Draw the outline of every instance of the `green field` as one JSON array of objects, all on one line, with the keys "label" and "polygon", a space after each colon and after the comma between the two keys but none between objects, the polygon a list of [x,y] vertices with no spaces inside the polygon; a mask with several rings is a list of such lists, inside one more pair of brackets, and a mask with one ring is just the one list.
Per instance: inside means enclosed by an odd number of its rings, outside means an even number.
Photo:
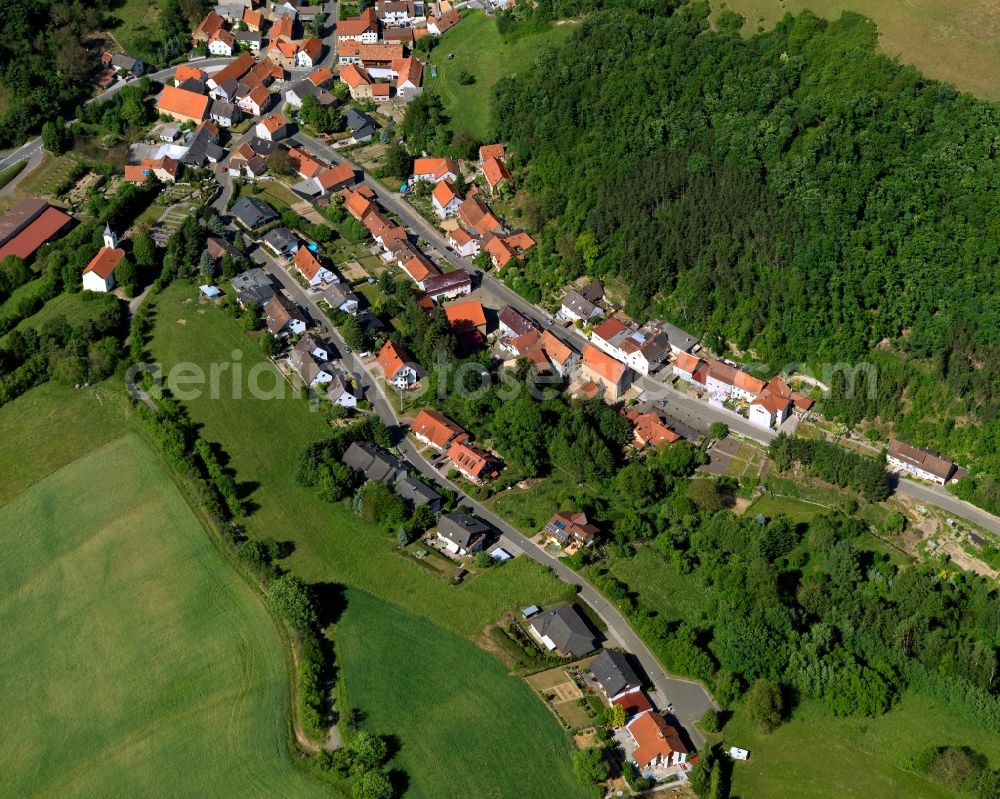
[{"label": "green field", "polygon": [[[235,351],[242,366],[241,400],[233,401],[229,372],[224,373],[219,400],[204,396],[184,402],[207,441],[220,443],[239,482],[255,486],[249,497],[256,509],[247,521],[248,533],[292,541],[296,549],[285,565],[310,582],[343,584],[363,590],[388,603],[460,635],[474,637],[506,611],[532,603],[544,604],[567,596],[569,589],[537,564],[523,557],[489,570],[456,587],[427,570],[408,555],[396,552],[392,540],[364,525],[344,504],[329,505],[294,481],[296,461],[305,444],[323,437],[329,431],[320,415],[311,412],[305,399],[253,399],[246,385],[246,376],[254,365],[262,363],[258,346],[219,308],[198,306],[195,286],[175,284],[159,297],[152,351],[165,368],[182,360],[206,365],[214,361],[231,360]],[[412,726],[412,721],[387,722],[381,733],[401,735],[403,746],[426,746],[443,756],[451,740],[486,741],[487,748],[508,746],[508,733],[486,718],[456,715],[452,726]],[[468,646],[460,679],[486,695],[508,692],[510,678]],[[562,765],[541,759],[525,765],[530,785],[563,774]],[[337,645],[367,647],[368,669],[383,660],[380,638],[364,633],[362,642],[337,640]],[[543,746],[558,729],[554,720],[541,716],[529,741]],[[469,795],[488,795],[496,781],[491,771],[475,773],[476,790]],[[531,694],[521,694],[520,704],[508,708],[511,718],[535,713]],[[260,385],[286,385],[268,365]],[[509,796],[521,796],[526,785],[504,784]],[[578,788],[572,779],[565,780],[560,795],[572,795]],[[345,667],[340,675],[349,682],[362,678]],[[423,784],[421,790],[441,796],[455,795]],[[397,660],[393,666],[403,672],[412,664]],[[418,717],[424,710],[416,703],[407,709]],[[376,712],[359,700],[362,711]]]},{"label": "green field", "polygon": [[[484,143],[490,136],[490,103],[493,87],[500,79],[529,69],[538,55],[546,48],[556,46],[566,40],[574,29],[574,23],[554,24],[544,33],[525,36],[508,45],[501,40],[493,20],[480,11],[468,11],[458,25],[449,31],[431,53],[430,62],[437,67],[437,78],[431,78],[429,68],[426,72],[425,83],[442,99],[453,130],[466,129]],[[469,85],[459,85],[457,77],[464,70],[476,79]]]},{"label": "green field", "polygon": [[[4,734],[0,735],[0,759],[4,763],[3,794],[12,796],[269,795],[322,796],[326,793],[292,765],[287,755],[288,681],[282,642],[262,603],[223,561],[151,449],[134,434],[117,439],[44,478],[0,509],[0,521],[5,555],[0,566],[0,622],[4,630],[0,695],[5,711]],[[70,426],[48,427],[48,440],[33,440],[37,448],[55,447]],[[35,451],[3,439],[8,456]],[[3,410],[26,411],[30,394]]]},{"label": "green field", "polygon": [[576,787],[570,768],[570,743],[542,704],[523,681],[509,678],[498,660],[457,635],[382,602],[359,590],[348,590],[346,609],[334,632],[348,705],[361,708],[365,716],[364,726],[376,732],[392,732],[403,742],[390,768],[400,767],[410,779],[406,796],[415,799],[433,796],[492,798],[516,796],[521,799],[586,796],[583,786]]},{"label": "green field", "polygon": [[874,799],[878,797],[906,797],[910,799],[943,799],[959,795],[903,768],[904,762],[923,749],[939,745],[967,745],[987,756],[993,766],[1000,764],[1000,742],[996,737],[960,720],[945,705],[909,692],[893,710],[878,718],[833,718],[812,701],[796,710],[795,717],[770,735],[760,735],[738,712],[724,730],[725,745],[750,749],[751,760],[734,765],[733,796],[749,797],[789,796],[794,785],[799,795],[817,799]]},{"label": "green field", "polygon": [[159,10],[157,0],[123,0],[125,1],[112,9],[111,16],[121,20],[121,24],[115,27],[111,32],[126,50],[133,49],[132,44],[135,36],[148,33],[159,16]]},{"label": "green field", "polygon": [[745,511],[745,515],[753,515],[762,514],[769,519],[781,515],[788,517],[791,521],[798,523],[806,523],[818,516],[830,512],[830,508],[817,504],[793,498],[777,496],[764,495],[752,503]]},{"label": "green field", "polygon": [[769,28],[787,12],[795,14],[807,8],[820,16],[835,20],[845,10],[865,15],[873,19],[878,27],[883,51],[905,63],[913,63],[927,75],[989,99],[1000,99],[1000,52],[996,45],[1000,30],[1000,0],[979,0],[975,2],[957,3],[946,0],[774,0],[711,0],[713,9],[730,8],[745,17],[744,33],[748,35],[762,28]]},{"label": "green field", "polygon": [[22,320],[15,328],[22,331],[29,327],[38,330],[48,321],[62,315],[72,327],[79,327],[88,321],[96,318],[107,308],[111,295],[99,293],[81,291],[74,293],[62,293],[51,299],[35,314]]},{"label": "green field", "polygon": [[614,558],[610,556],[604,561],[589,569],[607,568],[612,575],[626,584],[629,590],[639,594],[641,605],[645,608],[655,609],[665,620],[694,622],[706,608],[710,592],[701,585],[699,579],[692,574],[679,574],[672,564],[667,562],[649,546],[640,546],[630,558]]}]

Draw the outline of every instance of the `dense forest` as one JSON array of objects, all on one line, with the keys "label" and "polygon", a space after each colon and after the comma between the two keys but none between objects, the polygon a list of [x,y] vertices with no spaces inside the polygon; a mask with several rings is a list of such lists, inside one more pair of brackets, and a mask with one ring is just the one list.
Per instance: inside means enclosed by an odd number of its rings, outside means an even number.
[{"label": "dense forest", "polygon": [[[38,132],[45,121],[61,119],[94,93],[90,81],[99,64],[99,57],[106,45],[103,32],[113,30],[121,21],[114,15],[122,0],[6,0],[0,18],[0,147],[13,145]],[[157,0],[159,13],[153,26],[134,42],[129,42],[134,55],[153,65],[160,65],[187,52],[190,45],[190,32],[208,4],[203,0]]]},{"label": "dense forest", "polygon": [[[524,224],[540,233],[537,253],[509,280],[526,294],[538,299],[580,273],[619,278],[629,289],[627,309],[639,316],[662,314],[702,335],[708,344],[752,354],[773,363],[867,360],[875,351],[886,380],[874,397],[836,395],[827,410],[850,424],[875,416],[903,427],[915,443],[934,443],[995,473],[1000,402],[994,388],[1000,375],[1000,307],[996,302],[998,262],[996,133],[1000,120],[996,105],[976,100],[877,53],[877,32],[870,20],[851,14],[829,23],[805,12],[747,40],[738,36],[740,17],[724,12],[711,30],[705,3],[658,11],[600,10],[584,18],[567,46],[541,54],[534,69],[497,85],[493,110],[496,135],[508,143],[528,196],[519,198]],[[972,418],[987,427],[987,434],[953,425]]]}]

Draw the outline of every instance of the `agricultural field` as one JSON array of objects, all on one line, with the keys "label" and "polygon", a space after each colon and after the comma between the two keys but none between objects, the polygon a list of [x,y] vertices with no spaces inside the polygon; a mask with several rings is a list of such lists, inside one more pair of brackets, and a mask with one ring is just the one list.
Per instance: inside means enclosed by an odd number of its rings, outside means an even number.
[{"label": "agricultural field", "polygon": [[[430,67],[425,72],[425,85],[439,95],[450,118],[452,130],[466,129],[484,143],[490,136],[490,103],[493,87],[500,79],[529,69],[538,55],[547,47],[557,46],[569,37],[574,27],[572,22],[553,25],[543,33],[521,37],[511,44],[504,44],[496,28],[495,21],[480,11],[470,11],[464,15],[462,21],[445,35],[430,55],[430,63],[437,68],[437,77],[432,79]],[[457,79],[465,71],[475,79],[470,85],[461,85]]]},{"label": "agricultural field", "polygon": [[[443,691],[441,680],[428,679],[410,665],[417,650],[446,646],[462,651],[461,684],[480,696],[509,696],[511,681],[498,661],[462,644],[462,637],[473,638],[505,612],[532,603],[545,604],[568,598],[573,591],[536,563],[521,557],[453,586],[417,563],[410,555],[395,551],[394,542],[361,522],[345,504],[327,504],[295,481],[296,462],[305,445],[326,436],[328,426],[304,399],[292,397],[286,382],[271,365],[263,365],[257,344],[220,308],[199,305],[193,298],[197,290],[193,285],[175,284],[158,297],[156,328],[149,349],[165,369],[183,360],[205,366],[216,361],[239,361],[241,399],[234,400],[231,372],[224,373],[216,400],[206,394],[184,402],[207,441],[220,444],[240,484],[250,486],[249,501],[255,509],[246,522],[252,536],[271,536],[294,543],[294,552],[283,565],[307,581],[359,589],[405,615],[406,624],[423,631],[427,641],[398,651],[393,637],[381,637],[362,624],[359,641],[351,641],[350,615],[335,635],[337,646],[364,648],[363,673],[384,662],[399,690],[398,709],[380,725],[382,733],[400,735],[403,750],[421,751],[426,744],[440,760],[456,741],[481,740],[486,728],[464,708],[449,708],[450,724],[433,726],[403,717],[438,711],[410,701],[402,712],[403,697]],[[376,717],[386,699],[384,680],[372,705],[360,685],[367,679],[347,654],[338,674],[351,686],[351,703]],[[517,732],[523,746],[545,746],[560,729],[541,707],[531,730]],[[462,795],[491,796],[497,790],[493,770],[470,770],[463,779],[476,788]],[[552,794],[570,796],[578,789],[574,778],[562,770],[562,764],[541,757],[538,775],[557,774],[561,788]],[[281,386],[282,398],[253,398],[245,377],[253,369],[262,370],[259,383],[264,387]],[[505,729],[492,727],[496,736],[485,750],[513,746]],[[406,686],[411,679],[426,685],[419,692]],[[426,774],[428,766],[416,764],[414,775]]]},{"label": "agricultural field", "polygon": [[588,795],[570,771],[570,741],[526,683],[509,677],[498,660],[455,634],[353,588],[346,593],[346,609],[333,630],[346,705],[362,709],[364,720],[362,726],[376,732],[396,735],[402,743],[389,768],[399,768],[408,776],[406,798],[457,797],[539,799],[556,796],[567,799]]},{"label": "agricultural field", "polygon": [[930,77],[946,81],[986,99],[1000,99],[1000,50],[995,46],[1000,33],[1000,0],[982,0],[972,3],[954,3],[947,0],[919,0],[904,2],[896,0],[711,0],[715,13],[726,7],[742,15],[746,20],[743,31],[745,35],[770,28],[788,12],[796,14],[806,8],[827,19],[836,19],[846,10],[869,16],[878,26],[881,50],[905,63],[912,63]]},{"label": "agricultural field", "polygon": [[816,799],[870,799],[874,797],[905,796],[909,799],[944,799],[960,795],[903,768],[906,761],[929,746],[966,744],[988,757],[992,764],[1000,761],[1000,745],[996,737],[958,719],[948,707],[918,694],[908,692],[894,709],[879,718],[834,718],[811,699],[795,711],[793,718],[769,735],[760,735],[739,710],[723,731],[725,746],[737,746],[751,750],[751,760],[734,765],[733,796],[788,796],[793,790]]},{"label": "agricultural field", "polygon": [[[259,599],[223,560],[149,446],[134,433],[117,438],[49,474],[0,508],[0,520],[5,556],[0,567],[0,612],[6,641],[0,696],[6,711],[5,735],[0,735],[0,758],[4,763],[4,793],[13,796],[151,795],[169,785],[173,794],[224,796],[268,795],[325,796],[326,792],[292,764],[288,756],[288,670],[281,638]],[[0,438],[9,462],[30,463],[27,452],[59,451],[69,435],[71,448],[63,459],[127,424],[125,417],[98,419],[89,443],[74,437],[74,428],[90,430],[89,426],[53,416],[52,397],[29,394],[3,408],[0,422],[6,429],[12,418],[31,420],[30,409],[45,410],[48,426],[29,438]],[[10,487],[4,474],[0,484],[8,500]]]}]

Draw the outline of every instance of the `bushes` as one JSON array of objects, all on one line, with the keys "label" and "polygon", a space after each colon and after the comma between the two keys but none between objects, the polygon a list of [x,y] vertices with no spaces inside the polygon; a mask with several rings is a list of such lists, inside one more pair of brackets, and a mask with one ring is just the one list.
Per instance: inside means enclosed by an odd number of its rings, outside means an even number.
[{"label": "bushes", "polygon": [[888,476],[885,470],[884,462],[862,455],[821,439],[790,438],[782,432],[769,446],[768,451],[776,466],[782,471],[788,471],[796,461],[806,467],[813,476],[840,487],[855,490],[871,502],[880,502],[889,496]]}]

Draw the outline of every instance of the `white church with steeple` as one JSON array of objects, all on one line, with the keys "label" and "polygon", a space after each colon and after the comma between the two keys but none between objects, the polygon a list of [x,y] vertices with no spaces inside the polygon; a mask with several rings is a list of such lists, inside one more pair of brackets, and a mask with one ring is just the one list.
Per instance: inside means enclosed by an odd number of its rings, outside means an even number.
[{"label": "white church with steeple", "polygon": [[102,292],[110,292],[116,284],[114,271],[125,255],[124,250],[118,247],[118,238],[107,223],[104,232],[104,245],[98,252],[82,272],[83,290]]}]

